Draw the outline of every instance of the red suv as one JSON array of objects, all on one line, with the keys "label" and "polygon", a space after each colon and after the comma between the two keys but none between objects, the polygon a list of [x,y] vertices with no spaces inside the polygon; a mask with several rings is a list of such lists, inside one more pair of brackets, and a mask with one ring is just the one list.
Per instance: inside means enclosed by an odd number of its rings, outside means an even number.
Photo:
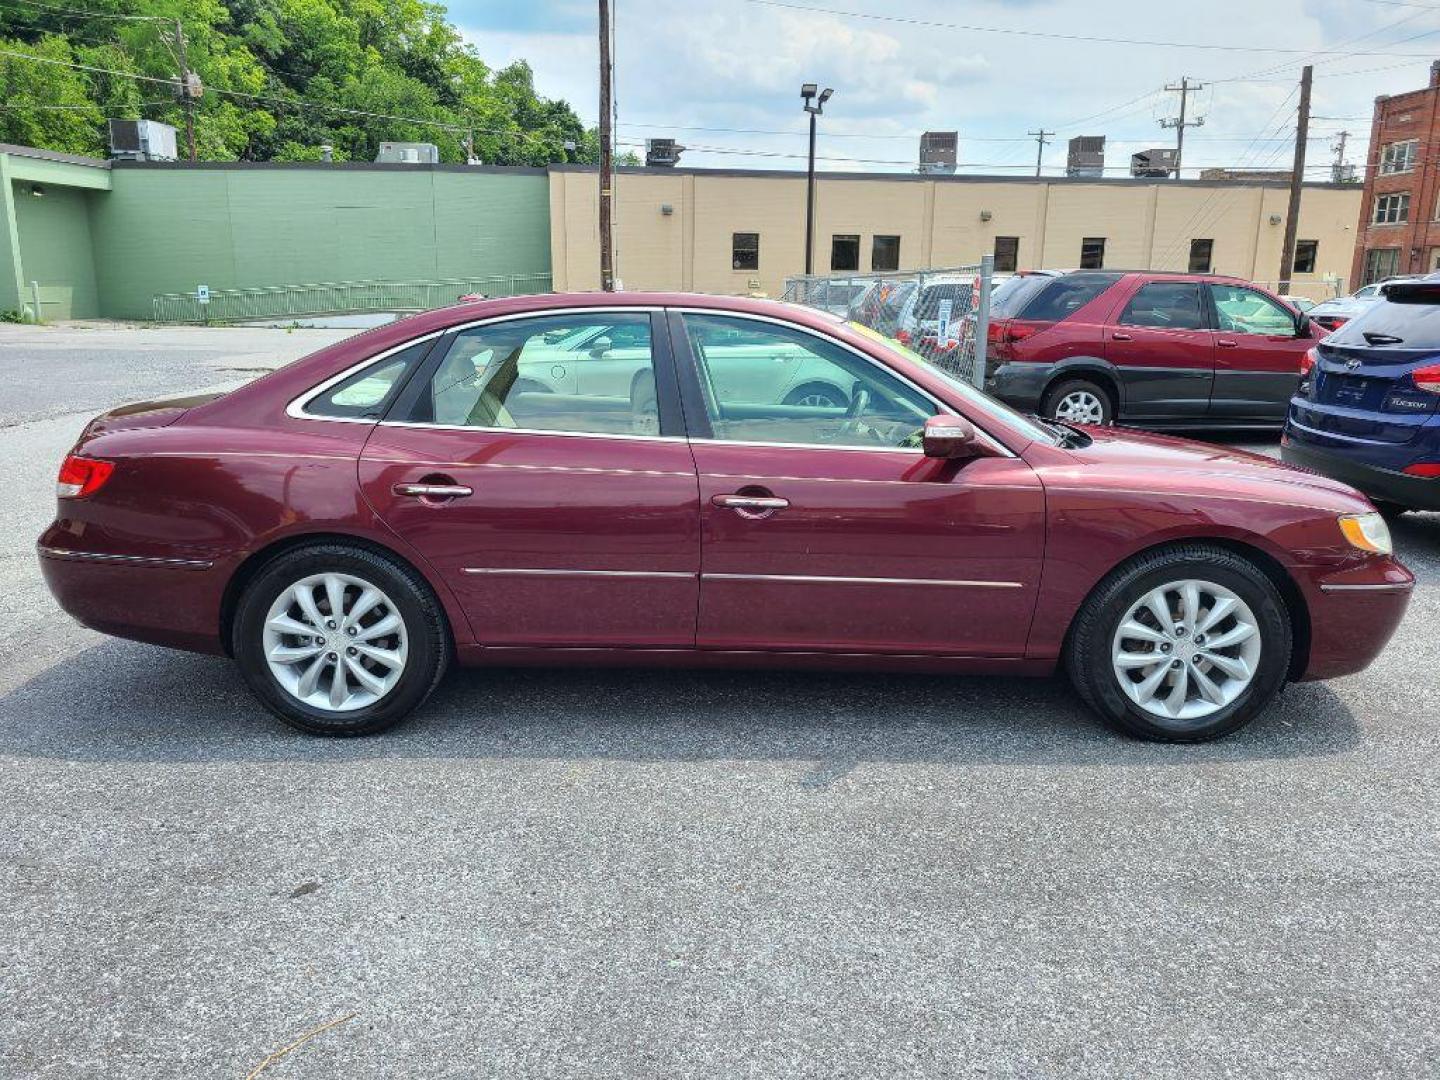
[{"label": "red suv", "polygon": [[1103,423],[1119,420],[1147,427],[1237,427],[1282,425],[1306,353],[1326,332],[1274,295],[1241,280],[1224,276],[1150,272],[1076,271],[1049,276],[1023,276],[996,297],[989,326],[986,389],[1014,406],[1055,419],[1080,423]]}]

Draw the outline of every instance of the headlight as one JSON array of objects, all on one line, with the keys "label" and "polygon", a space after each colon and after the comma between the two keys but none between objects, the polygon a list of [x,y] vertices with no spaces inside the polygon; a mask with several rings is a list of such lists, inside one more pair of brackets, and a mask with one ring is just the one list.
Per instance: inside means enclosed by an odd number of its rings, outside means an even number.
[{"label": "headlight", "polygon": [[1370,513],[1339,516],[1338,522],[1342,532],[1351,545],[1363,551],[1376,554],[1389,555],[1394,551],[1390,532],[1382,515],[1377,512]]}]

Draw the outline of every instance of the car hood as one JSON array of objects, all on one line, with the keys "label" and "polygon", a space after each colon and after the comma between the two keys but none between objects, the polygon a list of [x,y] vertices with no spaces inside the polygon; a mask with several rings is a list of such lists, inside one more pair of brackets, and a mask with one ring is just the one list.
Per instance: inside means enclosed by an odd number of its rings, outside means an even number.
[{"label": "car hood", "polygon": [[1071,458],[1089,474],[1100,472],[1130,479],[1158,492],[1230,494],[1242,497],[1273,496],[1277,488],[1286,491],[1283,501],[1304,502],[1326,508],[1353,509],[1353,502],[1366,503],[1364,496],[1343,482],[1290,466],[1277,459],[1243,450],[1119,427],[1084,427],[1091,444],[1069,450]]},{"label": "car hood", "polygon": [[1340,314],[1353,313],[1363,308],[1369,302],[1347,297],[1328,300],[1318,303],[1306,313],[1312,317],[1316,314]]}]

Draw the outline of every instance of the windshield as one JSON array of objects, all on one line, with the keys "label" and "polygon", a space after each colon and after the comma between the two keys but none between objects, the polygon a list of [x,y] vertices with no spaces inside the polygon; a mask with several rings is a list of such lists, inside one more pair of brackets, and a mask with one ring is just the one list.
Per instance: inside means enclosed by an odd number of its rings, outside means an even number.
[{"label": "windshield", "polygon": [[888,350],[918,364],[941,378],[968,402],[985,412],[999,417],[1030,438],[1054,445],[1059,441],[1054,431],[1010,407],[934,364],[916,351],[861,324],[852,321],[846,324],[849,328],[882,345]]}]

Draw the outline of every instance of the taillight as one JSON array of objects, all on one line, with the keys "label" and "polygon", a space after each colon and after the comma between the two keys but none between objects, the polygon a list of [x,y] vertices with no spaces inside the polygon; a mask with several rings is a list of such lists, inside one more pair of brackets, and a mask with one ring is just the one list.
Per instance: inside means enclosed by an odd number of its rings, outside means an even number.
[{"label": "taillight", "polygon": [[912,340],[912,335],[908,330],[901,328],[896,334],[897,340],[902,344],[909,346]]},{"label": "taillight", "polygon": [[1411,373],[1412,380],[1418,389],[1433,393],[1440,394],[1440,365],[1433,365],[1418,369]]},{"label": "taillight", "polygon": [[71,454],[65,459],[60,468],[56,486],[57,497],[62,499],[87,497],[101,488],[113,473],[114,463]]},{"label": "taillight", "polygon": [[1420,462],[1406,467],[1403,471],[1406,475],[1428,478],[1440,478],[1440,462]]},{"label": "taillight", "polygon": [[1319,359],[1317,351],[1313,348],[1306,351],[1300,359],[1299,368],[1299,373],[1301,377],[1308,376],[1316,365]]}]

